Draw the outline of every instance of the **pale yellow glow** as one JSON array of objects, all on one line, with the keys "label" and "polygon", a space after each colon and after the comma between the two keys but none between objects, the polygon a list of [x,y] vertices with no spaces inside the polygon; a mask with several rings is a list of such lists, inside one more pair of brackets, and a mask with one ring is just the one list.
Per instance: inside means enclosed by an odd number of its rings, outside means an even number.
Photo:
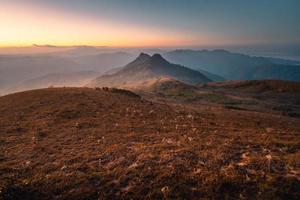
[{"label": "pale yellow glow", "polygon": [[28,46],[34,44],[42,44],[61,45],[65,46],[72,45],[116,46],[164,46],[187,45],[193,45],[197,42],[203,44],[211,42],[212,38],[201,36],[193,37],[171,32],[171,31],[152,29],[148,27],[136,26],[129,24],[123,24],[105,19],[94,18],[89,16],[78,16],[67,13],[41,8],[21,6],[1,5],[0,10],[0,47],[9,46]]}]

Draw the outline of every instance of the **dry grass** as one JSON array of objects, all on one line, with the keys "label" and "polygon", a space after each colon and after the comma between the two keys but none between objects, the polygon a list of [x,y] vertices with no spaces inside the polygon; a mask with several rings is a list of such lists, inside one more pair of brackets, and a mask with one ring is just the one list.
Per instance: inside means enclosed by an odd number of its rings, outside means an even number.
[{"label": "dry grass", "polygon": [[0,98],[0,176],[1,198],[6,199],[204,199],[300,199],[300,178],[299,174],[300,126],[300,119],[271,114],[237,110],[229,110],[221,107],[180,105],[153,103],[124,90],[73,88],[55,88],[14,94]]}]

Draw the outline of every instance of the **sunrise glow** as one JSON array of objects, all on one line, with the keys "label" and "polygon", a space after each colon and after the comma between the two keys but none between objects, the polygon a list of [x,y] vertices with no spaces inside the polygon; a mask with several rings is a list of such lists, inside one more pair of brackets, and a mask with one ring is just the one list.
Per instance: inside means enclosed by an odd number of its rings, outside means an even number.
[{"label": "sunrise glow", "polygon": [[[185,4],[178,1],[156,1],[151,2],[145,1],[86,1],[28,0],[24,1],[18,0],[1,0],[0,5],[0,47],[21,46],[29,46],[33,44],[45,44],[65,46],[80,45],[107,46],[168,46],[237,45],[286,43],[291,44],[300,42],[299,35],[299,28],[295,27],[292,22],[297,22],[298,14],[288,16],[284,15],[285,11],[292,13],[296,11],[290,4],[274,3],[267,1],[261,4],[260,10],[256,9],[257,4],[249,2],[244,4],[235,3],[232,7],[227,7],[216,2],[206,3],[202,1],[197,1],[192,4]],[[280,26],[272,22],[274,18],[278,19]],[[273,7],[273,11],[265,11],[268,7]]]},{"label": "sunrise glow", "polygon": [[[81,15],[77,15],[70,13],[64,13],[43,8],[25,6],[19,7],[8,4],[0,7],[0,27],[4,27],[0,33],[0,46],[4,47],[11,46],[26,46],[34,44],[47,44],[64,46],[84,44],[84,45],[105,46],[150,46],[163,45],[167,46],[191,44],[195,42],[196,38],[188,38],[176,33],[169,31],[165,31],[152,28],[117,22],[106,19],[97,18],[95,19],[89,16]],[[201,38],[202,42],[210,42],[209,39],[204,36]],[[197,39],[199,40],[199,35]]]}]

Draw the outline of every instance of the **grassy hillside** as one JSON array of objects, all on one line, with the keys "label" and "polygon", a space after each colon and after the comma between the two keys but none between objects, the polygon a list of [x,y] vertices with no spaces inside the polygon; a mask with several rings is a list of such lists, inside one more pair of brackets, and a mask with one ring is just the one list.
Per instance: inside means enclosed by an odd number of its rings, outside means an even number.
[{"label": "grassy hillside", "polygon": [[31,91],[0,97],[0,194],[3,199],[167,199],[198,199],[202,198],[215,199],[235,199],[242,198],[265,199],[299,199],[300,180],[299,176],[300,126],[299,119],[249,111],[229,110],[218,107],[197,106],[193,107],[150,102],[129,91],[113,89],[61,88],[50,88]]}]

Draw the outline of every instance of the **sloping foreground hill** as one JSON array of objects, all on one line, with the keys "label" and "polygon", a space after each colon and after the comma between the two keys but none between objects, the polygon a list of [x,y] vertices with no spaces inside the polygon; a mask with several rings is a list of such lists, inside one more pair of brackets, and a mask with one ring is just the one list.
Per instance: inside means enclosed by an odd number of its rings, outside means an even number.
[{"label": "sloping foreground hill", "polygon": [[146,81],[141,84],[139,84],[139,87],[134,88],[130,88],[134,91],[139,94],[140,94],[145,97],[150,98],[153,100],[174,100],[177,102],[183,103],[184,102],[188,102],[196,98],[197,98],[199,89],[196,86],[187,84],[185,83],[171,78],[163,77],[164,78],[160,78]]},{"label": "sloping foreground hill", "polygon": [[101,87],[105,86],[112,87],[119,87],[128,88],[135,87],[145,81],[156,79],[164,77],[168,77],[188,83],[193,84],[210,82],[211,80],[199,72],[182,66],[170,63],[166,60],[159,54],[155,54],[151,56],[147,54],[141,53],[135,60],[128,64],[119,71],[110,75],[106,75],[99,77],[87,85],[90,87]]},{"label": "sloping foreground hill", "polygon": [[292,118],[245,111],[234,111],[211,107],[197,107],[197,111],[191,108],[150,102],[129,91],[113,89],[61,88],[48,88],[9,95],[0,98],[0,199],[198,199],[202,198],[217,199],[299,199],[300,179],[299,175],[300,141],[300,120]]},{"label": "sloping foreground hill", "polygon": [[150,80],[147,82],[140,88],[143,90],[156,92],[165,94],[164,93],[166,92],[177,93],[180,91],[184,91],[188,90],[188,91],[192,90],[196,90],[198,88],[195,86],[186,84],[177,80],[170,78],[163,77],[158,79]]},{"label": "sloping foreground hill", "polygon": [[266,101],[269,99],[277,99],[279,104],[286,102],[295,105],[299,107],[300,103],[300,83],[296,82],[289,81],[273,80],[255,80],[251,81],[228,81],[216,83],[211,83],[204,85],[200,85],[200,89],[206,88],[210,88],[216,91],[229,92],[237,94],[241,96],[246,94]]},{"label": "sloping foreground hill", "polygon": [[170,103],[189,104],[194,107],[198,105],[207,106],[207,105],[214,106],[221,106],[229,109],[250,110],[259,112],[286,115],[292,117],[300,117],[300,83],[296,82],[275,80],[238,81],[212,82],[196,86],[187,84],[170,78],[163,78],[159,79],[156,79],[144,82],[139,88],[135,88],[132,90],[145,97],[156,101],[163,102],[167,101]]},{"label": "sloping foreground hill", "polygon": [[245,92],[267,93],[293,93],[299,95],[300,95],[300,83],[296,82],[289,81],[275,80],[254,80],[250,81],[231,81],[219,82],[211,83],[207,84],[207,86],[223,88],[234,89],[239,90]]},{"label": "sloping foreground hill", "polygon": [[199,90],[209,92],[215,95],[219,95],[219,100],[222,100],[222,96],[227,98],[227,101],[224,102],[228,108],[237,108],[248,109],[270,113],[278,113],[283,115],[287,115],[293,117],[300,117],[300,83],[298,82],[287,81],[277,80],[253,80],[251,81],[229,81],[204,84],[199,85]]}]

